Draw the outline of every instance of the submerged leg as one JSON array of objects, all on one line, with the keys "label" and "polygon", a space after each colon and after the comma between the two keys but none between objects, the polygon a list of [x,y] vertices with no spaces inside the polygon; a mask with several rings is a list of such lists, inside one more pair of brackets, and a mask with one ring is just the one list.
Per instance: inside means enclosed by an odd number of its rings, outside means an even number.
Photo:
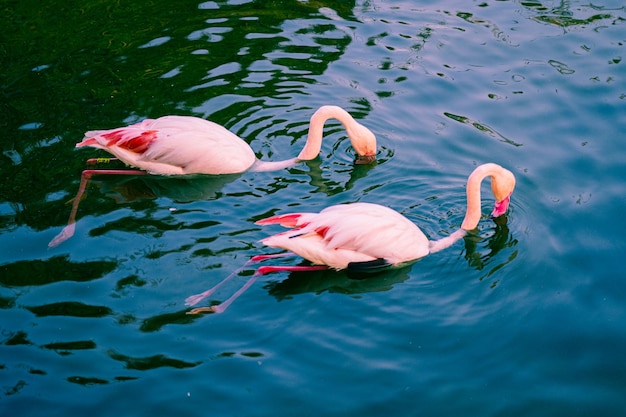
[{"label": "submerged leg", "polygon": [[64,227],[60,233],[49,242],[48,247],[52,248],[57,246],[74,235],[75,228],[76,216],[79,204],[85,192],[87,184],[93,175],[146,175],[148,172],[135,170],[84,170],[81,175],[81,180],[77,194],[74,198],[67,226]]},{"label": "submerged leg", "polygon": [[[185,313],[190,315],[205,312],[221,313],[225,311],[232,302],[247,290],[256,280],[259,277],[257,276],[264,275],[257,270],[247,282],[238,290],[230,297],[225,301],[217,305],[212,306],[208,307],[203,307],[195,308]],[[228,279],[235,274],[231,274],[232,275],[226,278]],[[221,281],[216,287],[222,283],[225,281]]]},{"label": "submerged leg", "polygon": [[[250,265],[259,262],[263,261],[267,259],[271,259],[290,256],[294,256],[294,253],[282,253],[278,254],[256,255],[252,257],[243,265],[214,286],[211,288],[201,293],[190,296],[185,299],[185,306],[193,306],[195,305],[212,294],[221,286],[236,276],[244,269]],[[196,314],[191,312],[190,312],[187,314]],[[199,310],[195,309],[191,311]]]},{"label": "submerged leg", "polygon": [[[325,270],[330,268],[324,265],[315,265],[313,266],[263,266],[259,267],[248,281],[230,297],[220,304],[208,307],[202,307],[193,309],[187,312],[187,314],[196,314],[204,312],[222,313],[242,294],[254,283],[259,276],[277,272],[289,272],[304,271]],[[246,266],[253,262],[254,257],[243,266],[207,292],[211,292],[217,287],[234,276]],[[283,256],[294,255],[290,253],[289,254],[263,255],[257,256],[264,259],[260,259],[256,261]],[[203,296],[192,304],[186,303],[186,305],[193,305],[208,295]],[[205,294],[206,292],[188,298],[187,301],[191,298],[201,296]]]},{"label": "submerged leg", "polygon": [[[251,264],[257,262],[252,258],[239,268],[234,271],[221,281],[211,288],[201,293],[189,296],[185,300],[185,306],[193,306],[211,295],[220,287],[225,283],[229,281],[240,273],[244,269]],[[193,311],[198,309],[194,309],[192,312],[188,312],[188,314],[194,314]]]}]

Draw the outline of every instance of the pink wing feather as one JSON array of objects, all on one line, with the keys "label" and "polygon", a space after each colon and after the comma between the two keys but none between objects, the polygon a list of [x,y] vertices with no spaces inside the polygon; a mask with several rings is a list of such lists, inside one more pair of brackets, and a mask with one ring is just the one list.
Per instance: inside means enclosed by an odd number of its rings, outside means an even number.
[{"label": "pink wing feather", "polygon": [[[264,239],[261,242],[270,246],[278,247],[298,253],[306,258],[304,251],[313,250],[319,258],[314,259],[315,262],[329,265],[336,268],[342,268],[346,265],[332,262],[331,257],[336,260],[340,252],[345,252],[346,256],[345,262],[360,262],[380,258],[388,260],[391,264],[419,258],[428,254],[428,240],[416,226],[402,215],[386,207],[365,203],[354,203],[329,207],[318,213],[291,213],[272,217],[258,221],[260,225],[279,224],[293,229]],[[306,239],[316,235],[320,239]]]},{"label": "pink wing feather", "polygon": [[78,143],[77,147],[90,146],[108,151],[127,164],[158,174],[227,174],[244,172],[256,162],[256,156],[247,143],[220,125],[203,119],[187,116],[166,116],[156,119],[148,119],[126,127],[107,130],[87,131],[82,142]]}]

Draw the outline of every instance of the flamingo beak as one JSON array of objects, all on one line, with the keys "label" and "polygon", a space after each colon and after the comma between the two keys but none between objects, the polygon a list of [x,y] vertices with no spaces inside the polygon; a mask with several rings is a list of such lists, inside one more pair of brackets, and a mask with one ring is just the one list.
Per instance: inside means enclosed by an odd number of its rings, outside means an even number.
[{"label": "flamingo beak", "polygon": [[360,155],[357,154],[357,155],[354,162],[356,165],[361,165],[370,164],[376,161],[376,154]]},{"label": "flamingo beak", "polygon": [[494,209],[491,215],[494,219],[502,215],[507,212],[510,202],[510,195],[509,195],[501,201],[495,203]]}]

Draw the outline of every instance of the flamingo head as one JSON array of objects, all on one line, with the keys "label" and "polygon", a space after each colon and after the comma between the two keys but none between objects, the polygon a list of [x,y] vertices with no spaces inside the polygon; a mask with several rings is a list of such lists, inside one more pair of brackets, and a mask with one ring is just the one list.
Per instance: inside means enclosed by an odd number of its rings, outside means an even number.
[{"label": "flamingo head", "polygon": [[515,186],[516,181],[514,176],[508,169],[501,168],[497,175],[492,175],[491,187],[496,201],[493,212],[491,214],[492,217],[498,217],[506,213],[510,204],[510,198]]},{"label": "flamingo head", "polygon": [[359,123],[356,123],[347,129],[347,133],[353,148],[357,154],[356,161],[357,164],[365,164],[374,162],[376,159],[377,144],[376,146],[376,137],[372,131]]},{"label": "flamingo head", "polygon": [[503,200],[495,203],[494,208],[491,214],[491,217],[496,218],[506,213],[510,204],[510,195],[503,199]]}]

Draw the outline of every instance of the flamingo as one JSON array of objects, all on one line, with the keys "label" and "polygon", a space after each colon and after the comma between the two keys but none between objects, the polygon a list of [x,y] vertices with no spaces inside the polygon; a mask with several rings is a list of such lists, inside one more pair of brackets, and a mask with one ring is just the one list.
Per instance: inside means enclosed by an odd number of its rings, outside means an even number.
[{"label": "flamingo", "polygon": [[90,146],[112,153],[116,158],[95,158],[88,160],[89,164],[98,163],[118,159],[128,165],[142,170],[87,169],[82,172],[80,185],[72,206],[67,226],[49,243],[48,247],[54,247],[73,236],[75,229],[75,220],[80,200],[84,193],[89,180],[94,174],[123,175],[142,175],[147,174],[170,175],[209,174],[216,175],[242,173],[246,171],[268,171],[282,169],[301,161],[314,159],[320,153],[324,123],[331,118],[339,120],[345,128],[357,156],[356,164],[374,162],[376,155],[376,137],[368,128],[360,124],[345,110],[337,106],[326,105],[319,108],[311,117],[306,144],[297,157],[283,161],[271,162],[259,160],[246,142],[219,124],[203,119],[191,116],[165,116],[155,119],[147,119],[129,126],[107,130],[87,131],[82,141],[76,144],[76,147]]},{"label": "flamingo", "polygon": [[256,221],[258,225],[280,224],[291,229],[265,238],[260,242],[269,247],[285,249],[288,253],[254,256],[241,268],[207,291],[187,298],[186,305],[193,306],[210,295],[220,286],[250,264],[281,256],[297,255],[311,262],[310,266],[261,266],[241,288],[223,303],[209,307],[201,307],[190,310],[188,314],[207,312],[221,313],[262,275],[283,271],[304,271],[326,269],[345,270],[359,272],[375,272],[389,268],[399,267],[415,261],[427,255],[445,249],[477,227],[481,216],[481,182],[487,177],[491,177],[491,188],[496,201],[491,216],[495,218],[507,212],[515,185],[515,178],[512,172],[494,163],[479,165],[470,175],[466,185],[467,205],[466,213],[460,228],[447,237],[431,242],[414,223],[399,213],[385,206],[362,202],[329,206],[318,213],[304,212],[278,215]]}]

